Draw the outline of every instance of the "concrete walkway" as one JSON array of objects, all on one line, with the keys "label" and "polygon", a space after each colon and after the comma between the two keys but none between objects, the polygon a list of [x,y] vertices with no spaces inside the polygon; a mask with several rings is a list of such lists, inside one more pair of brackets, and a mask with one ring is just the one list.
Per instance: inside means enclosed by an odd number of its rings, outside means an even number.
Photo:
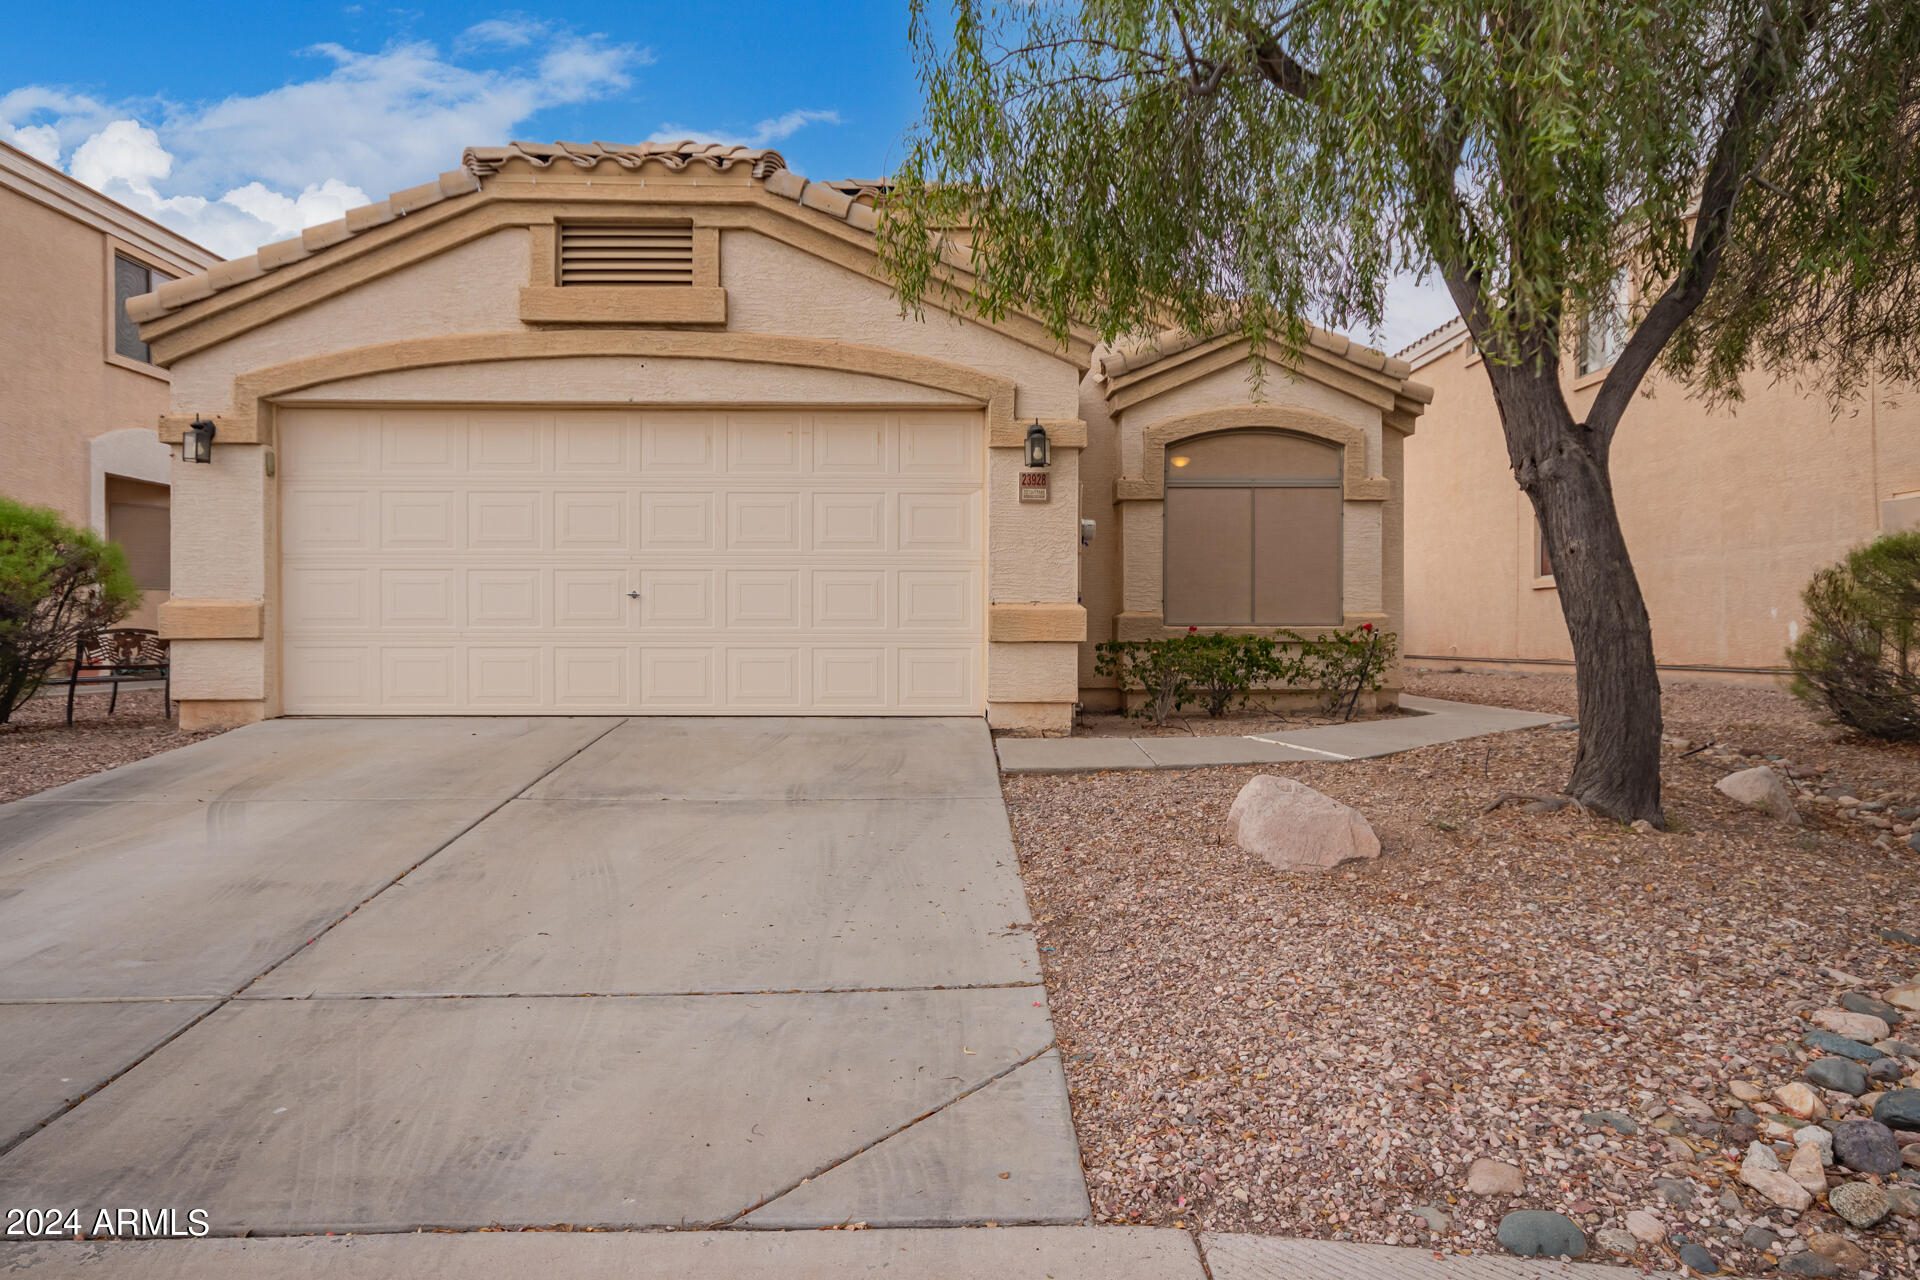
[{"label": "concrete walkway", "polygon": [[0,808],[0,1207],[205,1211],[216,1236],[569,1225],[611,1228],[898,1226],[1085,1222],[1090,1210],[987,730],[980,720],[452,719],[265,722]]},{"label": "concrete walkway", "polygon": [[1200,1235],[1167,1228],[1073,1227],[808,1232],[486,1233],[160,1241],[138,1243],[0,1245],[0,1271],[113,1280],[363,1280],[521,1280],[536,1276],[559,1280],[835,1280],[852,1275],[883,1275],[898,1280],[1221,1280],[1606,1280],[1638,1274],[1618,1267],[1505,1257],[1435,1257],[1429,1250],[1242,1235]]},{"label": "concrete walkway", "polygon": [[1069,773],[1132,769],[1164,769],[1306,761],[1337,761],[1378,757],[1432,745],[1514,730],[1567,722],[1567,717],[1403,695],[1400,707],[1415,714],[1371,721],[1306,728],[1292,732],[1243,735],[1113,738],[1002,738],[995,740],[1002,773]]}]

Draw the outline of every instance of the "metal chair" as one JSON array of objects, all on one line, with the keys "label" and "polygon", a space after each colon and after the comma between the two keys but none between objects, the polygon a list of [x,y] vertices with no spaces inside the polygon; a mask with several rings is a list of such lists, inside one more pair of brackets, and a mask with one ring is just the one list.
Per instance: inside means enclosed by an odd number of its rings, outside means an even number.
[{"label": "metal chair", "polygon": [[117,628],[104,631],[80,640],[72,670],[66,682],[69,688],[66,713],[67,725],[72,725],[77,687],[82,684],[112,684],[109,715],[117,708],[118,687],[122,681],[159,679],[163,680],[163,711],[171,717],[169,645],[155,630],[143,628]]}]

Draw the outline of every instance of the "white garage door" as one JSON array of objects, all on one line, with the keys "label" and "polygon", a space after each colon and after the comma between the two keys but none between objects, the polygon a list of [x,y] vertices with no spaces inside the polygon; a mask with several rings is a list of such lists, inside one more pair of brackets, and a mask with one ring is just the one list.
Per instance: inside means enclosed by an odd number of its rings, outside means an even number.
[{"label": "white garage door", "polygon": [[983,442],[980,416],[969,412],[310,409],[280,411],[284,703],[289,714],[758,713],[976,714],[983,709]]}]

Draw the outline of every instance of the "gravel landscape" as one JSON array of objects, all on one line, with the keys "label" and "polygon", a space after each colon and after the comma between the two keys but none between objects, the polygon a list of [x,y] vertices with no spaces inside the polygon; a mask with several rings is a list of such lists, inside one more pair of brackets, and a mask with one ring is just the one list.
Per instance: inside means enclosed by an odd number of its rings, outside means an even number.
[{"label": "gravel landscape", "polygon": [[77,697],[75,723],[70,727],[65,724],[65,690],[57,696],[34,697],[16,711],[9,724],[0,725],[0,803],[14,800],[211,736],[220,730],[184,733],[163,713],[163,695],[159,690],[122,691],[116,710],[108,715],[108,692],[83,692]]},{"label": "gravel landscape", "polygon": [[[1664,769],[1670,832],[1645,834],[1565,807],[1487,806],[1504,792],[1555,793],[1566,779],[1576,735],[1550,728],[1453,743],[1374,761],[1010,778],[1004,780],[1098,1220],[1406,1244],[1460,1252],[1498,1251],[1501,1222],[1518,1209],[1564,1215],[1583,1235],[1587,1259],[1735,1274],[1920,1275],[1920,1120],[1901,1128],[1899,1086],[1920,1084],[1919,1018],[1879,1002],[1920,975],[1920,857],[1907,840],[1920,809],[1920,754],[1841,739],[1781,691],[1700,684],[1669,689]],[[1278,872],[1225,836],[1226,812],[1245,781],[1261,772],[1285,774],[1359,809],[1381,837],[1382,857],[1321,872]],[[1571,714],[1574,690],[1567,676],[1420,674],[1409,693]],[[1805,825],[1793,825],[1714,791],[1721,777],[1765,763],[1789,778]],[[1800,1157],[1794,1133],[1824,1118],[1840,1149]],[[1843,1041],[1865,1056],[1862,1084],[1841,1068]],[[1529,1214],[1510,1228],[1555,1231],[1561,1219]],[[1875,1049],[1830,1028],[1889,1034]],[[1878,1008],[1881,1025],[1835,1021]],[[1870,1119],[1877,1098],[1892,1130]]]}]

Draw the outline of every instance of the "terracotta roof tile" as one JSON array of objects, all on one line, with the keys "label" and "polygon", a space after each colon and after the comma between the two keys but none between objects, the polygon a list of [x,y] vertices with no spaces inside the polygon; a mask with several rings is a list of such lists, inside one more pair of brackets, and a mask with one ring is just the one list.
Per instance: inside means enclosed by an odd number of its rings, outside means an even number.
[{"label": "terracotta roof tile", "polygon": [[481,181],[517,159],[540,169],[567,163],[584,169],[607,163],[631,170],[654,162],[676,171],[700,164],[721,173],[741,164],[773,194],[870,232],[878,225],[874,205],[885,184],[865,181],[812,182],[787,170],[784,157],[775,150],[685,140],[631,144],[513,142],[503,146],[467,148],[460,168],[441,174],[436,180],[394,193],[386,199],[347,211],[346,217],[305,229],[300,236],[262,247],[256,254],[222,264],[217,270],[171,282],[155,292],[128,300],[127,313],[136,323],[147,323],[231,287],[309,258],[358,234],[436,204],[481,191]]}]

